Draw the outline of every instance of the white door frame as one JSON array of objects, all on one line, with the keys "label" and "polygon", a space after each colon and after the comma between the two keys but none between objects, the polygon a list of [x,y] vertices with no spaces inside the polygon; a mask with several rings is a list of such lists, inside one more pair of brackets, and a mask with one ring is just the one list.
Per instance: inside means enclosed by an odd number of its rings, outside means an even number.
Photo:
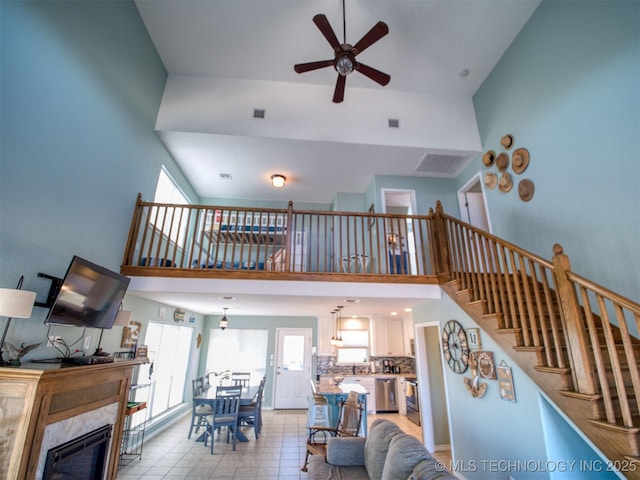
[{"label": "white door frame", "polygon": [[[408,207],[408,215],[417,215],[417,207],[415,190],[409,189],[381,188],[381,205],[382,213],[387,213],[387,209],[386,194],[401,194],[408,195],[409,199],[408,203],[404,202],[399,206]],[[413,230],[410,234],[414,237],[406,240],[410,266],[409,271],[414,273],[417,272],[416,248],[415,233]]]},{"label": "white door frame", "polygon": [[487,206],[485,186],[482,180],[482,173],[478,172],[463,186],[458,190],[458,197],[461,219],[467,223],[471,223],[466,205],[467,201],[466,193],[472,191],[479,191],[482,199],[482,205],[478,205],[477,207],[483,209],[486,217],[486,225],[472,225],[487,231],[491,233],[491,224],[488,206]]},{"label": "white door frame", "polygon": [[[435,439],[431,395],[431,387],[434,386],[435,379],[429,379],[429,372],[428,363],[426,355],[426,345],[424,331],[427,328],[434,328],[437,333],[438,337],[441,335],[440,324],[436,321],[415,324],[414,328],[414,332],[416,360],[416,369],[417,373],[421,423],[423,443],[429,452],[434,452],[443,445],[435,445]],[[438,387],[445,392],[447,412],[435,412],[435,415],[445,413],[449,419],[449,405],[446,384],[446,376],[445,374],[443,384]],[[450,431],[450,421],[448,421]],[[449,434],[451,439],[451,430]]]},{"label": "white door frame", "polygon": [[[311,379],[312,359],[312,334],[313,332],[311,328],[276,328],[275,356],[274,369],[274,384],[273,409],[282,408],[307,408],[309,400],[309,380]],[[300,373],[300,380],[293,385],[288,385],[286,382],[280,382],[281,374],[281,349],[280,339],[283,334],[299,334],[305,337],[303,369]],[[285,388],[291,386],[295,389],[286,393],[291,395],[287,395],[288,401],[285,406],[278,404],[282,393],[279,389]]]}]

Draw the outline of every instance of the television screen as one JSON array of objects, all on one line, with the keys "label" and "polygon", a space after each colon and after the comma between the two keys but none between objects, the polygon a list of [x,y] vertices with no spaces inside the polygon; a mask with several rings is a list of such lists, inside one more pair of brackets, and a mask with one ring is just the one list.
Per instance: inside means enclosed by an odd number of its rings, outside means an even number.
[{"label": "television screen", "polygon": [[55,301],[44,323],[50,324],[109,329],[112,328],[120,306],[129,284],[130,278],[102,267],[77,256],[74,256],[66,273]]}]

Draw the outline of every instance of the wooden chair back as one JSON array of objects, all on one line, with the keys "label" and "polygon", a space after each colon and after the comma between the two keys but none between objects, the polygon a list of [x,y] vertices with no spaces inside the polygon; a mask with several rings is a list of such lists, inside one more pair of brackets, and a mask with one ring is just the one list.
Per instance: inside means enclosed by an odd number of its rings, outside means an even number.
[{"label": "wooden chair back", "polygon": [[232,372],[231,379],[232,385],[245,387],[249,387],[250,383],[250,373],[244,372]]}]

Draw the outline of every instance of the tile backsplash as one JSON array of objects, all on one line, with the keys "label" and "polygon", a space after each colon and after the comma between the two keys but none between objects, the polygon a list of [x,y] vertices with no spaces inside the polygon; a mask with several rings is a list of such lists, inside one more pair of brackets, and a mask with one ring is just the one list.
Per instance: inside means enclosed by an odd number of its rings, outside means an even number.
[{"label": "tile backsplash", "polygon": [[[375,373],[383,373],[383,368],[382,364],[384,360],[388,360],[392,366],[396,366],[400,368],[400,373],[405,374],[416,374],[415,357],[371,357],[371,361],[367,364],[360,363],[355,365],[355,372],[359,374],[374,373],[371,371],[373,363],[375,366]],[[348,364],[344,365],[336,365],[336,356],[323,356],[321,355],[317,357],[317,375],[347,375],[352,374],[354,365]]]}]

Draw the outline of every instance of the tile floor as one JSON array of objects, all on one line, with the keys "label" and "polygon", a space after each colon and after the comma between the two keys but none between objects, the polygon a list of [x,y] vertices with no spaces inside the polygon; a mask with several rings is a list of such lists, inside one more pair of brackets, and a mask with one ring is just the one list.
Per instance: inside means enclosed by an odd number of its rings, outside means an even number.
[{"label": "tile floor", "polygon": [[[216,438],[214,454],[200,442],[195,441],[196,435],[187,440],[190,416],[186,416],[165,431],[147,440],[144,446],[141,460],[135,460],[118,471],[117,480],[226,480],[264,479],[295,480],[306,479],[306,474],[300,471],[305,456],[306,430],[306,411],[276,411],[264,410],[263,415],[263,429],[257,441],[251,428],[242,429],[250,439],[249,443],[236,443],[236,451],[232,451],[232,445],[226,443],[226,434]],[[403,416],[394,414],[368,415],[368,424],[377,418],[388,418],[398,424],[404,431],[421,439],[421,429]],[[443,452],[446,458],[447,452]]]}]

